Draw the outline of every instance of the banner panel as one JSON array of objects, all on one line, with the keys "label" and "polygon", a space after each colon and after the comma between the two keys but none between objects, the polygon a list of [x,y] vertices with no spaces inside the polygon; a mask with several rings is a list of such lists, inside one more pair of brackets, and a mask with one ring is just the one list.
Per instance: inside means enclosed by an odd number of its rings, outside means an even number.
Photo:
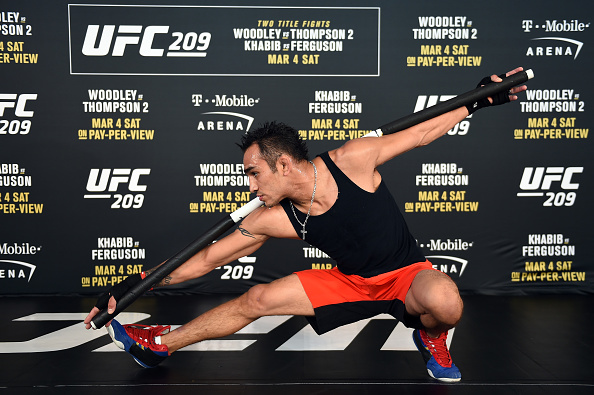
[{"label": "banner panel", "polygon": [[[279,120],[296,128],[314,155],[336,148],[391,121],[473,89],[484,76],[503,73],[518,66],[533,69],[535,76],[517,102],[480,111],[458,123],[438,141],[400,156],[379,168],[420,247],[436,268],[451,276],[463,292],[489,294],[592,293],[594,272],[593,231],[592,138],[588,131],[594,120],[591,110],[593,78],[592,32],[593,4],[576,1],[529,1],[510,3],[510,12],[496,12],[468,0],[399,2],[380,0],[371,5],[363,1],[230,1],[223,3],[181,0],[172,5],[150,0],[134,4],[121,0],[83,3],[33,0],[2,2],[0,18],[0,295],[98,294],[127,276],[154,267],[179,251],[221,219],[252,199],[237,143],[242,135],[266,121]],[[269,240],[261,249],[195,280],[168,289],[176,292],[217,293],[240,292],[299,270],[331,268],[336,264],[323,252],[299,240]]]}]

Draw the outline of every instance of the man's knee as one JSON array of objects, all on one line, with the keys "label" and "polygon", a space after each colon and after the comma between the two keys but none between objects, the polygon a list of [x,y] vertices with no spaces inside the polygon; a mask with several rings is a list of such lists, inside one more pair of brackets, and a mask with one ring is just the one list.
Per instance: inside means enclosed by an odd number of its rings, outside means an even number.
[{"label": "man's knee", "polygon": [[242,304],[245,311],[249,316],[256,317],[260,317],[265,315],[269,307],[267,301],[266,293],[268,284],[259,284],[250,288],[242,297],[244,299]]},{"label": "man's knee", "polygon": [[440,303],[437,311],[441,321],[445,324],[451,325],[452,327],[457,325],[460,320],[462,316],[463,310],[463,303],[461,298],[456,288],[455,290],[446,291],[446,294]]},{"label": "man's knee", "polygon": [[434,288],[434,294],[432,299],[434,314],[442,323],[454,326],[458,323],[462,316],[463,310],[463,303],[456,285],[448,276],[447,280],[441,282],[437,282]]},{"label": "man's knee", "polygon": [[443,323],[448,325],[455,326],[461,318],[463,310],[463,303],[456,285],[450,277],[440,271],[422,271],[422,277],[418,283],[419,289],[415,290],[415,295],[423,306],[426,313],[431,314],[434,318]]}]

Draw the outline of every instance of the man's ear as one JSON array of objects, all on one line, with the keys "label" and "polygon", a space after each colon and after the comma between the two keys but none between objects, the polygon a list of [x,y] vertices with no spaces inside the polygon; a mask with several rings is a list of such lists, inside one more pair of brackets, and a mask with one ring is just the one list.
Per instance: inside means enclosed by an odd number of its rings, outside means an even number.
[{"label": "man's ear", "polygon": [[278,158],[277,163],[277,170],[282,173],[281,174],[285,176],[289,174],[292,168],[293,163],[291,158],[287,155],[283,154]]}]

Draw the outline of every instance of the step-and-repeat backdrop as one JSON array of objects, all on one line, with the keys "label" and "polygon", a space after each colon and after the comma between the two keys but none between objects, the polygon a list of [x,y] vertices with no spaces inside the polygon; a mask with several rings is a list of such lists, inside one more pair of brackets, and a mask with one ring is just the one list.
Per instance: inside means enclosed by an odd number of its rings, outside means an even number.
[{"label": "step-and-repeat backdrop", "polygon": [[[131,274],[153,267],[176,253],[225,216],[252,199],[237,143],[242,135],[265,121],[279,120],[296,127],[314,155],[335,148],[386,123],[474,88],[482,77],[521,66],[533,69],[536,76],[518,102],[480,111],[459,123],[440,140],[397,158],[379,169],[397,200],[421,249],[438,268],[451,276],[464,292],[499,294],[593,292],[593,146],[589,129],[593,124],[593,5],[588,2],[534,0],[487,6],[475,1],[195,1],[113,1],[70,4],[66,1],[3,0],[0,13],[0,294],[97,294]],[[272,240],[257,252],[217,269],[200,279],[172,289],[187,292],[239,292],[298,270],[333,267],[334,262],[316,248],[296,240]]]}]

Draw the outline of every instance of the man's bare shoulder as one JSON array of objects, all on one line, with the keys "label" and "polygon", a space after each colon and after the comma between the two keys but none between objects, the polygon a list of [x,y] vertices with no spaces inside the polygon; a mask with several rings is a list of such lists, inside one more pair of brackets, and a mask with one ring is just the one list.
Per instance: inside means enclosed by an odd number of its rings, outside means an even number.
[{"label": "man's bare shoulder", "polygon": [[286,238],[297,238],[297,235],[281,204],[269,208],[267,207],[262,207],[256,210],[243,220],[241,224],[243,227],[253,234],[265,237]]},{"label": "man's bare shoulder", "polygon": [[376,152],[378,138],[360,138],[362,139],[351,140],[338,149],[329,152],[329,156],[336,166],[352,181],[361,188],[370,192],[375,191],[379,185],[381,178],[376,169],[377,150]]},{"label": "man's bare shoulder", "polygon": [[359,138],[361,139],[350,140],[340,147],[329,152],[330,157],[337,166],[342,169],[356,169],[366,171],[368,171],[375,168],[375,160],[378,138]]}]

